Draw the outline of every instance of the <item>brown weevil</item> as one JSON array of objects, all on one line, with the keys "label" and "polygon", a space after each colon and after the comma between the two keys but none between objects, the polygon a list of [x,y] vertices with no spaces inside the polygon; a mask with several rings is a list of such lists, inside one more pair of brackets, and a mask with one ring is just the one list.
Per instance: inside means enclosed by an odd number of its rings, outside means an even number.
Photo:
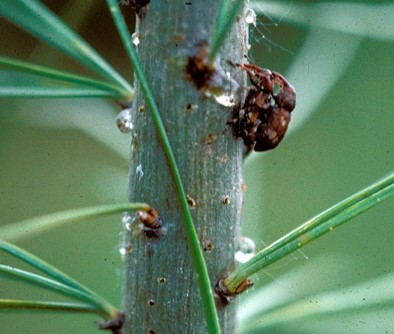
[{"label": "brown weevil", "polygon": [[256,151],[266,151],[275,148],[282,140],[287,130],[291,117],[291,112],[295,108],[296,98],[296,93],[294,87],[279,73],[265,69],[253,64],[234,64],[246,72],[252,85],[248,87],[248,91],[244,103],[235,107],[233,114],[233,119],[230,123],[232,124],[234,133],[237,137],[241,137],[249,150],[253,149]]}]

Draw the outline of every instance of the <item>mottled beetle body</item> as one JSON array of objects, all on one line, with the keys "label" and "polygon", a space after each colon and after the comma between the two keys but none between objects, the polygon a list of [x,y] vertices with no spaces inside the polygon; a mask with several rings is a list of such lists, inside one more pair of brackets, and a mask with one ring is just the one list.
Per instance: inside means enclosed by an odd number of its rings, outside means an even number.
[{"label": "mottled beetle body", "polygon": [[[232,123],[234,132],[236,136],[243,138],[245,144],[249,150],[264,151],[275,148],[282,140],[287,130],[291,117],[291,112],[295,107],[296,94],[293,86],[279,73],[264,69],[252,64],[235,64],[247,72],[249,78],[252,86],[248,87],[248,92],[243,105],[238,105],[235,109]],[[278,87],[277,94],[273,93],[276,87]]]},{"label": "mottled beetle body", "polygon": [[272,149],[276,147],[281,141],[283,139],[288,127],[291,117],[290,113],[286,110],[282,108],[270,107],[270,112],[267,118],[266,122],[262,122],[259,126],[256,132],[255,137],[255,142],[254,151],[264,151]]}]

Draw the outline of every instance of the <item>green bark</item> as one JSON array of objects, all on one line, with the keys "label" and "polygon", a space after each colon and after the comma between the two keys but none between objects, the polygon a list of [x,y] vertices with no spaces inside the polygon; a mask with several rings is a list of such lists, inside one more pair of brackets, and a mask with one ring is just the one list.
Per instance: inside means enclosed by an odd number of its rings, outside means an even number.
[{"label": "green bark", "polygon": [[[219,2],[204,0],[187,4],[183,1],[151,1],[146,17],[138,22],[140,42],[137,48],[145,72],[152,87],[170,139],[187,194],[194,199],[196,205],[191,208],[193,217],[205,255],[212,285],[234,268],[234,255],[240,236],[240,217],[242,201],[242,142],[234,139],[228,124],[232,110],[221,106],[212,98],[207,98],[185,79],[184,66],[191,47],[198,41],[209,41],[213,33]],[[207,333],[205,322],[194,270],[181,221],[182,216],[173,180],[140,89],[137,82],[133,118],[134,129],[130,157],[130,201],[145,201],[157,209],[163,218],[166,234],[157,239],[148,239],[135,223],[132,232],[126,230],[124,244],[129,251],[125,258],[125,282],[123,296],[123,308],[126,314],[125,333]],[[227,61],[240,62],[247,49],[247,29],[243,19],[238,19],[221,51],[221,65],[239,83],[244,82],[244,74],[229,65]],[[218,310],[223,333],[234,333],[236,303]]]}]

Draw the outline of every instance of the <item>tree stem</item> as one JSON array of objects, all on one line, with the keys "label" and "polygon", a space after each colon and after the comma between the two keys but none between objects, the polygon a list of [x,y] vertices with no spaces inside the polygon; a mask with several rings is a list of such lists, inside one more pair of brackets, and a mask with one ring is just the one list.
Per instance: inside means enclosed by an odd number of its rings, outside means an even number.
[{"label": "tree stem", "polygon": [[[151,1],[145,18],[138,22],[140,43],[137,47],[144,71],[153,90],[155,99],[163,118],[189,201],[193,217],[210,273],[211,287],[215,286],[216,282],[234,268],[234,255],[240,235],[240,216],[242,200],[242,143],[234,139],[227,123],[230,119],[232,110],[221,106],[212,98],[207,98],[185,79],[184,67],[194,45],[201,41],[210,42],[219,5],[215,2],[204,0],[187,5],[183,2],[171,1],[165,2]],[[125,231],[125,246],[130,250],[125,257],[125,278],[123,306],[126,314],[125,333],[207,333],[200,296],[196,282],[195,271],[187,244],[182,222],[182,216],[175,186],[149,113],[143,109],[147,108],[139,85],[136,82],[133,121],[136,130],[132,138],[130,172],[130,200],[147,201],[158,210],[163,220],[166,234],[151,240],[135,225],[133,231]],[[239,61],[246,52],[247,43],[246,26],[243,20],[238,20],[221,51],[220,65],[240,84],[245,80],[242,72],[229,66],[227,60]],[[218,310],[223,333],[231,333],[235,329],[235,304]]]}]

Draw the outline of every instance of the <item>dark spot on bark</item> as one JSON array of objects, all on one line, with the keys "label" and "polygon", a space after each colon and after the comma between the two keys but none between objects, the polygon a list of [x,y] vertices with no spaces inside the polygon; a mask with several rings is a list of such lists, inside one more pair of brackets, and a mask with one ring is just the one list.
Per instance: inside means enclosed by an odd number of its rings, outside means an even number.
[{"label": "dark spot on bark", "polygon": [[225,163],[228,159],[228,155],[226,154],[224,154],[224,155],[218,158],[218,159],[221,164]]},{"label": "dark spot on bark", "polygon": [[206,141],[208,145],[211,145],[215,139],[215,138],[212,134],[208,134],[206,138]]},{"label": "dark spot on bark", "polygon": [[227,205],[231,203],[231,200],[229,196],[225,195],[226,196],[223,196],[222,200],[223,204]]},{"label": "dark spot on bark", "polygon": [[215,67],[210,64],[208,57],[208,53],[209,47],[208,43],[204,41],[199,41],[192,49],[191,55],[188,58],[187,64],[185,68],[185,76],[187,80],[193,82],[197,89],[202,90],[207,90],[209,87],[210,80],[216,71]]},{"label": "dark spot on bark", "polygon": [[191,112],[195,111],[198,107],[198,105],[189,103],[186,105],[186,111]]},{"label": "dark spot on bark", "polygon": [[203,251],[206,252],[211,252],[214,248],[214,246],[210,240],[203,240]]},{"label": "dark spot on bark", "polygon": [[156,280],[161,284],[165,284],[167,280],[165,277],[160,277]]},{"label": "dark spot on bark", "polygon": [[98,327],[101,330],[106,330],[110,331],[114,334],[121,334],[123,333],[122,329],[125,321],[125,314],[122,312],[118,312],[115,318],[110,320],[101,322]]},{"label": "dark spot on bark", "polygon": [[131,0],[127,3],[129,3],[132,9],[133,9],[140,19],[143,19],[145,16],[147,12],[149,3],[150,3],[150,0]]},{"label": "dark spot on bark", "polygon": [[196,205],[196,200],[189,195],[187,193],[186,198],[187,196],[187,201],[190,207],[195,207]]}]

